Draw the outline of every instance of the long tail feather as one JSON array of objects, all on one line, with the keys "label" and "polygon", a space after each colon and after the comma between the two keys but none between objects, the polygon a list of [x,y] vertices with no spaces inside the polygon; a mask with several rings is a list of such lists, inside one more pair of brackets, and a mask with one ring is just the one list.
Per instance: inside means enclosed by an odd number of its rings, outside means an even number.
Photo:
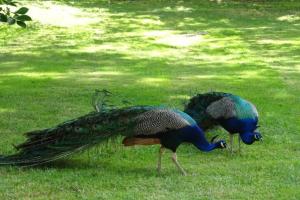
[{"label": "long tail feather", "polygon": [[65,122],[53,128],[25,133],[27,140],[23,143],[15,146],[18,151],[16,154],[5,156],[0,156],[0,165],[12,165],[31,166],[49,162],[65,157],[71,154],[98,144],[108,139],[121,134],[125,136],[130,136],[132,133],[130,121],[138,114],[144,110],[142,109],[117,109],[108,111],[95,113],[94,112],[77,119]]}]

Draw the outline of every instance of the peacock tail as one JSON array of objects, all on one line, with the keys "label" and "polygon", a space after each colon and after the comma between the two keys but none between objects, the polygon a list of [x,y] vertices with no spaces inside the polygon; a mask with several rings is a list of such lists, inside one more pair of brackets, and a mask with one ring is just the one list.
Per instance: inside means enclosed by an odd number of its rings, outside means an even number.
[{"label": "peacock tail", "polygon": [[210,93],[199,94],[191,98],[187,105],[185,107],[184,111],[191,116],[196,120],[199,126],[205,130],[213,128],[218,125],[220,119],[227,119],[234,118],[242,120],[243,119],[258,119],[258,113],[256,107],[250,102],[245,100],[238,96],[232,94],[220,92],[208,92]]},{"label": "peacock tail", "polygon": [[14,147],[19,151],[16,154],[7,156],[0,157],[0,164],[18,165],[27,166],[36,165],[56,160],[67,156],[78,151],[83,150],[100,143],[108,139],[119,135],[124,136],[129,138],[133,136],[144,135],[148,135],[165,132],[172,130],[176,130],[196,123],[192,118],[182,112],[161,107],[145,106],[135,106],[131,107],[106,110],[102,110],[99,112],[93,112],[83,116],[60,124],[52,128],[25,133],[27,140],[23,143]]}]

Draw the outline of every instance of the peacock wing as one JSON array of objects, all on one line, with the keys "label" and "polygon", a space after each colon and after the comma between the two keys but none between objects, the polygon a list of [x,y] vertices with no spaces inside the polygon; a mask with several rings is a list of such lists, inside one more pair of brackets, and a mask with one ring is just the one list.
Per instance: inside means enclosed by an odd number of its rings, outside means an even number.
[{"label": "peacock wing", "polygon": [[199,126],[205,130],[213,128],[218,124],[215,118],[214,118],[209,114],[207,112],[207,108],[214,102],[218,101],[223,98],[231,95],[232,94],[220,92],[210,92],[208,93],[198,94],[190,99],[188,103],[185,107],[184,112],[185,112],[194,118],[197,122]]},{"label": "peacock wing", "polygon": [[236,115],[235,104],[229,97],[224,97],[219,100],[212,103],[207,107],[206,111],[212,118],[217,119],[223,118],[226,119],[237,116]]},{"label": "peacock wing", "polygon": [[258,113],[256,108],[252,103],[237,96],[231,95],[233,96],[224,97],[221,99],[212,103],[207,107],[206,111],[209,115],[215,119],[219,119],[221,118],[226,119],[234,117],[238,119],[249,119],[249,118],[253,119],[258,118]]},{"label": "peacock wing", "polygon": [[143,113],[139,115],[135,118],[135,122],[136,124],[134,128],[134,134],[137,135],[153,135],[158,133],[165,132],[172,130],[176,130],[190,125],[191,123],[185,118],[177,112],[173,110],[169,109],[154,109]]}]

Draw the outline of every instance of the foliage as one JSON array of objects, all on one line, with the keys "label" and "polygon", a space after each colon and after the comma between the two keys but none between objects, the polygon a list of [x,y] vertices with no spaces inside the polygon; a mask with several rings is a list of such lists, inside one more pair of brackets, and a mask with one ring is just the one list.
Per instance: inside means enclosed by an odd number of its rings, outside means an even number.
[{"label": "foliage", "polygon": [[13,12],[11,9],[11,7],[17,7],[18,2],[17,2],[13,0],[0,0],[0,22],[6,23],[10,25],[16,24],[24,28],[26,28],[26,21],[30,21],[32,20],[30,16],[26,15],[29,9],[25,7],[22,7]]}]

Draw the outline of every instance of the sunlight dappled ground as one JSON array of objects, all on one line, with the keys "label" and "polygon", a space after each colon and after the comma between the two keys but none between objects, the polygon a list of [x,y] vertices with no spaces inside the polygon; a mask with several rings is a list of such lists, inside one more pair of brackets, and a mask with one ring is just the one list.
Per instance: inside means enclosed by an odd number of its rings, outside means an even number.
[{"label": "sunlight dappled ground", "polygon": [[43,1],[35,4],[29,4],[29,8],[30,10],[29,15],[36,21],[40,23],[45,25],[49,25],[63,27],[84,26],[97,23],[100,23],[104,20],[98,14],[107,11],[104,9],[94,9],[93,11],[85,10],[71,6],[62,4],[56,3],[52,1]]},{"label": "sunlight dappled ground", "polygon": [[294,22],[298,21],[299,23],[300,19],[300,16],[294,15],[286,15],[276,18],[280,21]]}]

